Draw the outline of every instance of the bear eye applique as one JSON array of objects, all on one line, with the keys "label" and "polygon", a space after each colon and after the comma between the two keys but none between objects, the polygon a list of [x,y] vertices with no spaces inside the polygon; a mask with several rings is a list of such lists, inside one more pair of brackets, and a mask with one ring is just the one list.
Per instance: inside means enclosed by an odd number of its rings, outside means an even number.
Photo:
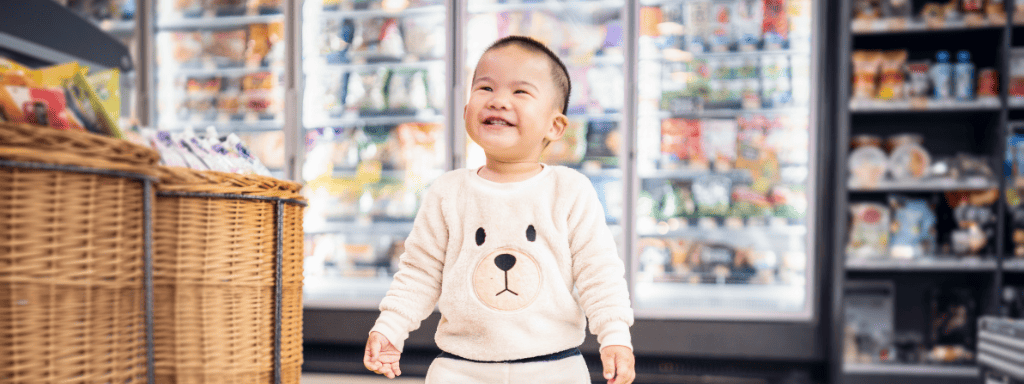
[{"label": "bear eye applique", "polygon": [[533,242],[536,240],[536,231],[533,225],[529,225],[526,231],[526,236],[528,241]]},{"label": "bear eye applique", "polygon": [[484,230],[481,226],[476,232],[475,236],[477,245],[479,246],[483,244],[485,240],[486,235]]}]

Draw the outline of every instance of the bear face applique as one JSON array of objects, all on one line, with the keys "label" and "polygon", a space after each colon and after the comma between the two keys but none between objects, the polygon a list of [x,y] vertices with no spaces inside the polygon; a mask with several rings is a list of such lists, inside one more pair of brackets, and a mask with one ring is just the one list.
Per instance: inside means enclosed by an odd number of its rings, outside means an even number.
[{"label": "bear face applique", "polygon": [[[540,268],[534,257],[525,252],[510,245],[504,245],[488,252],[478,263],[474,271],[472,284],[476,295],[484,304],[493,309],[501,311],[515,311],[529,306],[537,297],[541,289],[542,280]],[[532,242],[536,241],[536,229],[530,224],[522,237],[525,241]],[[486,231],[481,227],[476,232],[476,244],[482,248],[486,243]]]}]

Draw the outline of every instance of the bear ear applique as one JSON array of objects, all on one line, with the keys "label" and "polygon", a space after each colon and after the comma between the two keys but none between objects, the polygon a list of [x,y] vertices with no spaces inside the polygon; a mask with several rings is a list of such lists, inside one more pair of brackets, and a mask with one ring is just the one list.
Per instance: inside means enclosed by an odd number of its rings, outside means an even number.
[{"label": "bear ear applique", "polygon": [[526,236],[528,241],[533,242],[536,240],[536,231],[533,225],[529,225],[526,231]]},{"label": "bear ear applique", "polygon": [[486,235],[484,230],[481,226],[476,232],[475,236],[477,245],[480,246],[484,243]]}]

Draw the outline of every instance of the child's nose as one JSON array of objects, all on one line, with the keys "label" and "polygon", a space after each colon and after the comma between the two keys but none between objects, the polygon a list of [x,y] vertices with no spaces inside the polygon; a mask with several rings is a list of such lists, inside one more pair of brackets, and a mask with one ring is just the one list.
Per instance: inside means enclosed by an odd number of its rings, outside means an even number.
[{"label": "child's nose", "polygon": [[489,99],[486,107],[490,109],[509,109],[509,99],[504,93],[500,92],[495,92],[491,98]]}]

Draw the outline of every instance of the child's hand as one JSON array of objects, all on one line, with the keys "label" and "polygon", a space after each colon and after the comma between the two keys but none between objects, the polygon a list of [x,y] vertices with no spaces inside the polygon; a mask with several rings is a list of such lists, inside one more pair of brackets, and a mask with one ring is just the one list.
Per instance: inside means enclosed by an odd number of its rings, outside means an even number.
[{"label": "child's hand", "polygon": [[364,357],[364,364],[366,368],[378,374],[382,374],[391,379],[401,375],[399,365],[399,361],[401,352],[383,335],[377,332],[371,332],[366,345]]},{"label": "child's hand", "polygon": [[624,346],[613,345],[601,349],[601,358],[603,365],[604,378],[608,380],[608,384],[631,384],[635,378],[634,361],[632,350]]}]

